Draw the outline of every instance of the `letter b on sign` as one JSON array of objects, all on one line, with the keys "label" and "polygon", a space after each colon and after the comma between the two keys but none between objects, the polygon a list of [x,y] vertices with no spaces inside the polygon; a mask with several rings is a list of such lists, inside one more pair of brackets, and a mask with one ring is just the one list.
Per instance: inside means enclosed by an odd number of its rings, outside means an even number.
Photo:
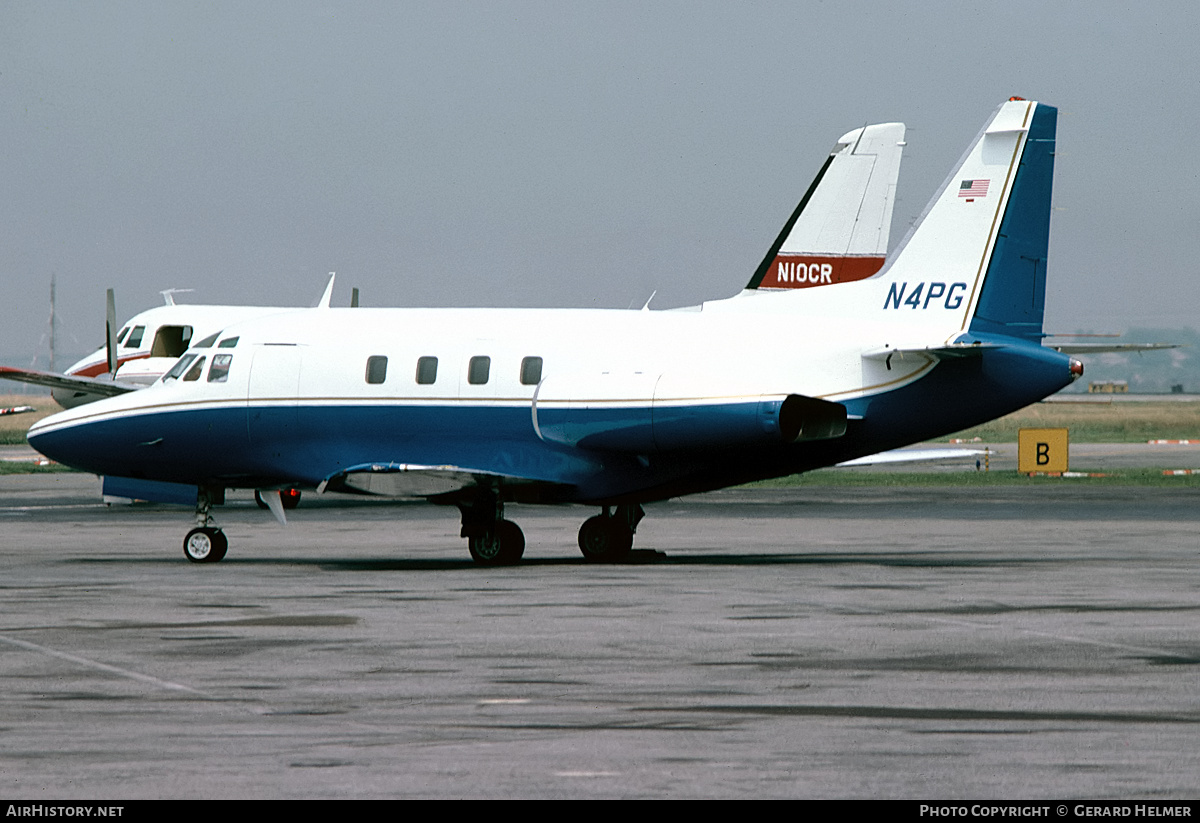
[{"label": "letter b on sign", "polygon": [[1044,429],[1021,428],[1018,434],[1018,468],[1021,473],[1044,472],[1068,472],[1068,428]]}]

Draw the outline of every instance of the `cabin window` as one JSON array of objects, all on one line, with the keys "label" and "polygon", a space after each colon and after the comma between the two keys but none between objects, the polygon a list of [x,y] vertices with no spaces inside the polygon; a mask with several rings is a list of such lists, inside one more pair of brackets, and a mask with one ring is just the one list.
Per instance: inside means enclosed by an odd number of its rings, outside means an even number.
[{"label": "cabin window", "polygon": [[200,356],[183,377],[184,382],[193,382],[198,380],[203,370],[206,358]]},{"label": "cabin window", "polygon": [[520,382],[525,385],[536,385],[541,381],[543,361],[542,357],[525,357],[521,362]]},{"label": "cabin window", "polygon": [[475,385],[481,385],[488,383],[490,372],[490,357],[486,356],[475,356],[470,359],[468,373],[468,383]]},{"label": "cabin window", "polygon": [[185,371],[188,367],[196,358],[196,354],[190,354],[181,358],[163,377],[163,381],[178,379]]},{"label": "cabin window", "polygon": [[124,344],[124,348],[138,348],[141,344],[145,329],[145,326],[135,326]]},{"label": "cabin window", "polygon": [[211,348],[216,341],[220,334],[220,332],[208,336],[194,345],[194,348]]},{"label": "cabin window", "polygon": [[381,384],[385,382],[387,369],[388,358],[385,356],[370,356],[367,361],[366,372],[366,382],[369,384]]},{"label": "cabin window", "polygon": [[236,336],[221,340],[217,348],[235,348],[240,338]]},{"label": "cabin window", "polygon": [[417,384],[428,385],[435,383],[437,378],[438,358],[431,356],[425,356],[419,358],[417,362],[416,379]]},{"label": "cabin window", "polygon": [[163,326],[158,329],[155,335],[150,352],[150,357],[171,357],[176,358],[182,355],[188,348],[193,332],[192,326]]},{"label": "cabin window", "polygon": [[119,333],[116,339],[117,343],[121,343],[129,331],[129,327],[123,327]]},{"label": "cabin window", "polygon": [[233,355],[227,354],[214,355],[208,377],[208,383],[226,383]]}]

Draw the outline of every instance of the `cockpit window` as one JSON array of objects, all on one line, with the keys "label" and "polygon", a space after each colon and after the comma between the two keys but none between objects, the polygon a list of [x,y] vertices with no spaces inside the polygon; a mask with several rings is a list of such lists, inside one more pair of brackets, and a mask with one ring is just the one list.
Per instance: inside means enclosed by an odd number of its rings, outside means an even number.
[{"label": "cockpit window", "polygon": [[117,343],[121,343],[129,331],[129,327],[123,327],[119,333],[116,339]]},{"label": "cockpit window", "polygon": [[232,359],[232,355],[228,354],[218,354],[214,355],[208,377],[208,383],[222,383],[227,381],[229,369]]},{"label": "cockpit window", "polygon": [[200,356],[183,377],[184,382],[193,382],[198,380],[203,370],[206,358]]},{"label": "cockpit window", "polygon": [[188,354],[181,358],[162,378],[163,382],[177,379],[181,376],[196,357],[196,354]]},{"label": "cockpit window", "polygon": [[205,338],[198,343],[194,344],[193,348],[211,348],[221,334],[218,332]]},{"label": "cockpit window", "polygon": [[194,331],[191,326],[181,325],[183,326],[161,326],[155,334],[150,353],[150,357],[180,357],[187,349]]},{"label": "cockpit window", "polygon": [[239,340],[239,337],[235,336],[233,337],[227,338],[220,341],[217,348],[235,348]]},{"label": "cockpit window", "polygon": [[145,326],[135,326],[124,344],[124,348],[138,348],[141,344],[145,329]]}]

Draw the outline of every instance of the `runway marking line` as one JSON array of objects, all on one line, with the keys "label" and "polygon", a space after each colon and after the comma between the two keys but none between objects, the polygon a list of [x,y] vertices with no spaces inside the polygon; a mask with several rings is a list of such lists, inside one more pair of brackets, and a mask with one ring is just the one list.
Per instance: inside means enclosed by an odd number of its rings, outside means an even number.
[{"label": "runway marking line", "polygon": [[1145,655],[1149,654],[1157,656],[1172,655],[1176,653],[1154,648],[1096,640],[1075,636],[1008,626],[1000,624],[957,619],[926,616],[932,622],[939,622],[978,629],[1012,631],[1021,634],[1098,647],[1119,650],[1123,650]]},{"label": "runway marking line", "polygon": [[185,692],[190,694],[207,697],[207,694],[194,688],[97,661],[60,651],[23,640],[0,635],[0,641],[16,647],[54,657],[81,665],[168,690]]}]

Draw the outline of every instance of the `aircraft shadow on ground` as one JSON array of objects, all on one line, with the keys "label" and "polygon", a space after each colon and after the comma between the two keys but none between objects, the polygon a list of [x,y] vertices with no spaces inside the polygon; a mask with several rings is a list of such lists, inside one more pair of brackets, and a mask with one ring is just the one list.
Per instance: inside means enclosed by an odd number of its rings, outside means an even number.
[{"label": "aircraft shadow on ground", "polygon": [[559,567],[580,567],[601,570],[630,569],[645,565],[672,566],[744,567],[757,566],[827,566],[858,565],[882,567],[943,568],[984,568],[1083,562],[1083,558],[994,556],[978,557],[959,552],[934,552],[874,554],[870,553],[799,553],[791,552],[743,554],[719,553],[671,554],[651,549],[633,551],[631,559],[621,563],[594,564],[581,557],[542,557],[528,558],[513,566],[479,566],[468,555],[461,558],[369,557],[348,558],[277,556],[242,557],[232,556],[211,567],[198,564],[183,566],[187,561],[168,555],[152,557],[77,558],[67,562],[90,564],[143,564],[147,562],[178,565],[195,569],[258,566],[306,566],[328,571],[360,572],[365,571],[459,571],[471,569],[487,575],[502,571],[518,574],[524,569]]}]

